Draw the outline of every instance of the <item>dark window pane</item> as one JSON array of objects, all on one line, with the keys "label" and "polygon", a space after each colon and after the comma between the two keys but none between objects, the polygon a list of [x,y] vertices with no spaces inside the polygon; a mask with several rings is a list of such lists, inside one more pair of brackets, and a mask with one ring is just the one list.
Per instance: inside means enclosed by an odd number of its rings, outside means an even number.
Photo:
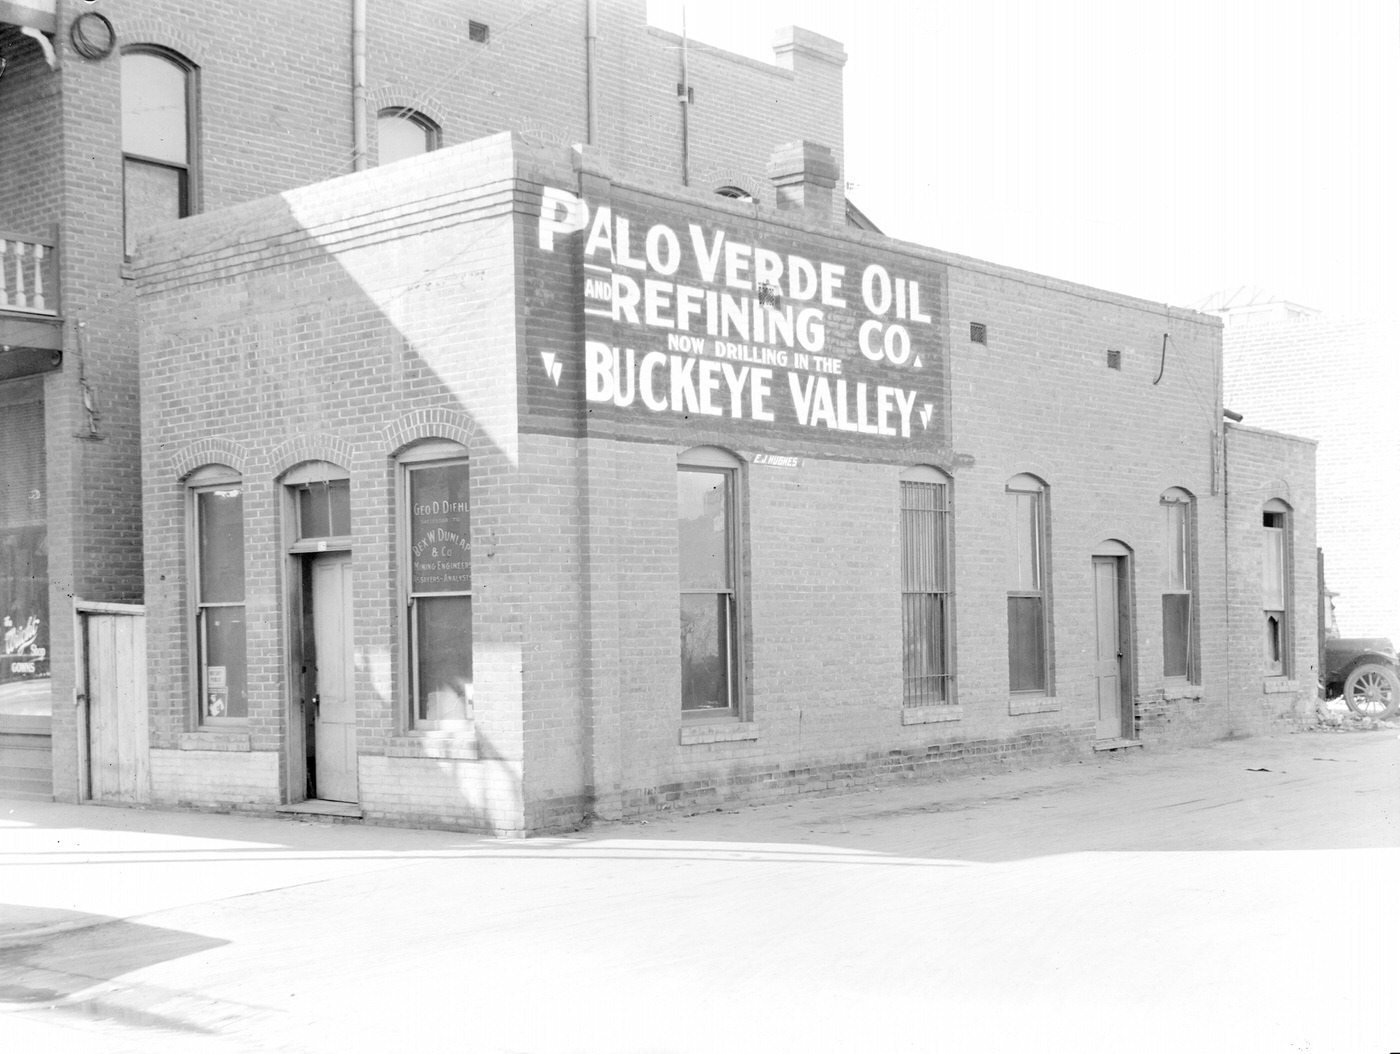
[{"label": "dark window pane", "polygon": [[459,463],[414,469],[409,474],[410,500],[410,548],[412,592],[419,593],[465,592],[471,590],[471,570],[469,476],[468,465]]},{"label": "dark window pane", "polygon": [[904,599],[903,626],[904,630],[904,673],[905,701],[907,705],[921,705],[947,701],[946,611],[947,597],[942,594],[905,594]]},{"label": "dark window pane", "polygon": [[186,170],[127,159],[124,166],[125,247],[128,254],[155,228],[189,214],[186,198],[187,176]]},{"label": "dark window pane", "polygon": [[1009,658],[1010,662],[1010,691],[1044,691],[1046,683],[1045,642],[1042,597],[1008,597]]},{"label": "dark window pane", "polygon": [[678,513],[680,564],[680,588],[685,589],[727,589],[731,587],[729,523],[729,472],[722,470],[682,469],[678,474]]},{"label": "dark window pane", "polygon": [[414,624],[416,631],[416,684],[418,719],[431,722],[465,720],[471,717],[473,683],[471,597],[433,597],[414,600]]},{"label": "dark window pane", "polygon": [[349,481],[343,479],[306,485],[298,490],[299,514],[300,539],[349,536],[350,530]]},{"label": "dark window pane", "polygon": [[1191,595],[1186,593],[1176,594],[1163,594],[1162,605],[1164,660],[1164,675],[1169,677],[1189,675],[1189,650],[1191,610]]},{"label": "dark window pane", "polygon": [[205,608],[200,613],[200,632],[203,649],[200,675],[204,696],[204,712],[208,718],[247,718],[246,659],[246,638],[244,610],[241,606]]},{"label": "dark window pane", "polygon": [[122,116],[122,152],[180,165],[188,162],[187,74],[184,69],[161,56],[149,53],[133,53],[123,56],[121,64]]},{"label": "dark window pane", "polygon": [[723,709],[730,707],[732,630],[731,599],[727,594],[690,594],[681,596],[681,650],[682,710]]},{"label": "dark window pane", "polygon": [[1265,649],[1266,667],[1270,673],[1281,674],[1285,671],[1285,632],[1284,613],[1280,611],[1265,612]]},{"label": "dark window pane", "polygon": [[200,603],[236,603],[244,600],[244,551],[242,493],[238,487],[197,492],[199,539]]}]

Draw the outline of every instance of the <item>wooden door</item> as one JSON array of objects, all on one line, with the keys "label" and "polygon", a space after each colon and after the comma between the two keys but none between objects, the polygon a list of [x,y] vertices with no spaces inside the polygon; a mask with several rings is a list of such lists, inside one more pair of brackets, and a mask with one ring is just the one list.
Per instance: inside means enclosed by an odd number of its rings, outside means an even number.
[{"label": "wooden door", "polygon": [[315,692],[313,697],[315,793],[317,798],[345,802],[358,802],[358,782],[354,685],[351,557],[347,552],[314,557],[312,565],[311,595],[315,664],[314,670]]},{"label": "wooden door", "polygon": [[144,616],[140,614],[86,611],[80,613],[82,621],[87,727],[87,748],[89,796],[94,801],[141,803],[150,799],[149,736],[147,717]]},{"label": "wooden door", "polygon": [[1126,561],[1120,557],[1093,557],[1096,642],[1095,676],[1097,687],[1097,711],[1096,736],[1100,739],[1118,739],[1124,736],[1123,709],[1126,653],[1123,620],[1125,584],[1120,570]]}]

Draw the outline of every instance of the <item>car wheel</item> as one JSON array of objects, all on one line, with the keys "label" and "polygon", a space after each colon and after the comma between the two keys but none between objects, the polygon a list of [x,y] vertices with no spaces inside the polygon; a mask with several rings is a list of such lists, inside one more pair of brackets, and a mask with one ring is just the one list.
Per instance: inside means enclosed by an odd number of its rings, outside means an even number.
[{"label": "car wheel", "polygon": [[1346,679],[1343,693],[1348,707],[1355,713],[1370,717],[1384,718],[1392,716],[1400,706],[1400,678],[1391,667],[1377,663],[1365,663],[1352,671]]}]

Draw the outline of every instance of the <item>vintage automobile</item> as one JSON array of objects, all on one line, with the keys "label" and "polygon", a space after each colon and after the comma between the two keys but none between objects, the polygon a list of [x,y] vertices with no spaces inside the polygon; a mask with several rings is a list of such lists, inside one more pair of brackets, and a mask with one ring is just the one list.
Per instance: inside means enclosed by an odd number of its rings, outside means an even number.
[{"label": "vintage automobile", "polygon": [[1325,698],[1330,699],[1342,697],[1351,711],[1359,715],[1381,718],[1392,717],[1400,706],[1400,658],[1393,643],[1388,638],[1349,638],[1333,637],[1325,641],[1326,666],[1324,682]]}]

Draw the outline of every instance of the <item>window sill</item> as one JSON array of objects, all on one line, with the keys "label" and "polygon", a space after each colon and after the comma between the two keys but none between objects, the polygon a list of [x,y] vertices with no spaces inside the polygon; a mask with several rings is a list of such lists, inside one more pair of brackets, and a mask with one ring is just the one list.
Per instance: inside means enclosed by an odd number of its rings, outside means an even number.
[{"label": "window sill", "polygon": [[1278,694],[1295,692],[1299,691],[1299,681],[1281,676],[1265,677],[1263,684],[1263,693],[1268,694]]},{"label": "window sill", "polygon": [[1026,695],[1024,696],[1012,696],[1009,701],[1009,714],[1014,716],[1053,712],[1059,711],[1061,707],[1057,699],[1052,696],[1038,695]]},{"label": "window sill", "polygon": [[181,733],[176,741],[179,750],[189,750],[235,752],[251,752],[251,737],[249,731],[234,731],[200,730],[200,731]]},{"label": "window sill", "polygon": [[1204,694],[1203,689],[1200,685],[1190,684],[1168,684],[1163,687],[1164,700],[1168,701],[1203,698]]},{"label": "window sill", "polygon": [[758,731],[752,722],[742,722],[732,718],[724,721],[709,720],[683,724],[680,730],[679,741],[680,745],[689,745],[731,742],[758,741]]},{"label": "window sill", "polygon": [[447,732],[428,732],[414,733],[389,739],[384,754],[389,757],[455,760],[475,760],[479,758],[479,749],[475,730],[462,730]]},{"label": "window sill", "polygon": [[963,711],[961,705],[930,705],[915,707],[902,707],[901,722],[906,726],[959,721],[963,719]]}]

